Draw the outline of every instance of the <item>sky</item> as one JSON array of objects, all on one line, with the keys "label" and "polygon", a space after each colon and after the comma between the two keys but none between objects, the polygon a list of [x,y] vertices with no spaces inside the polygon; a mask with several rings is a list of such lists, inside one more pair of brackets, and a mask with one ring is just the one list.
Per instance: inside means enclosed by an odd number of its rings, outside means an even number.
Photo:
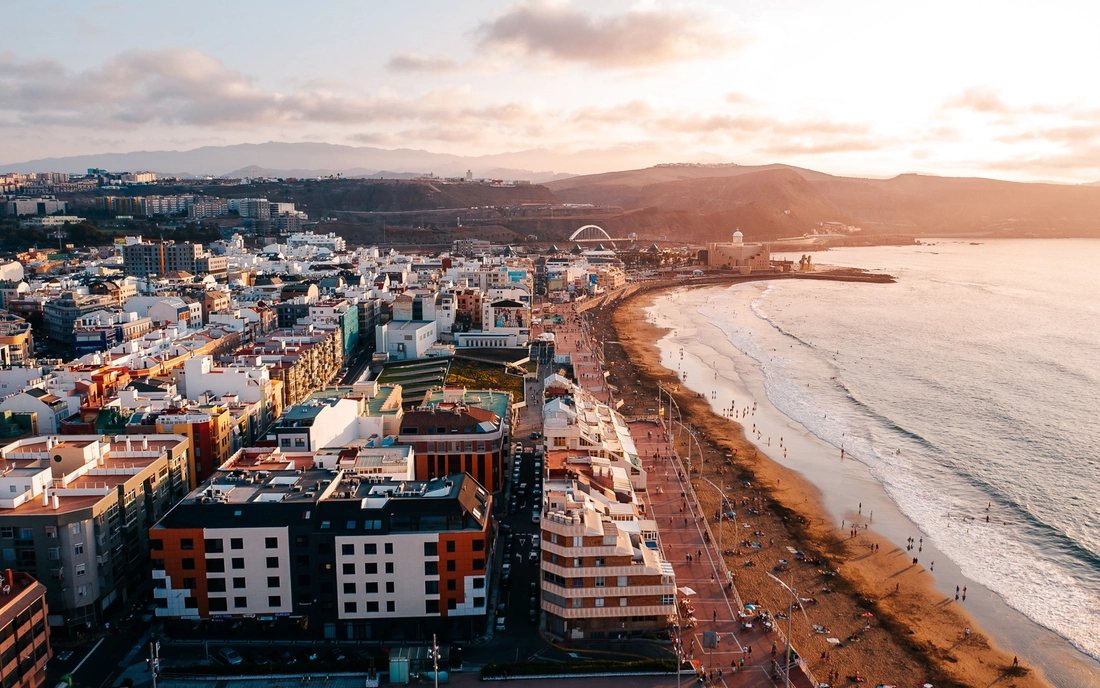
[{"label": "sky", "polygon": [[909,172],[1033,181],[1092,182],[1100,180],[1100,94],[1094,73],[1100,62],[1100,2],[893,2],[769,0],[725,1],[454,1],[376,2],[190,1],[186,3],[0,0],[0,163],[70,155],[141,150],[185,150],[205,145],[307,141],[476,155],[535,149],[555,151],[556,172],[587,173],[669,162],[787,163],[837,174],[880,177]]}]

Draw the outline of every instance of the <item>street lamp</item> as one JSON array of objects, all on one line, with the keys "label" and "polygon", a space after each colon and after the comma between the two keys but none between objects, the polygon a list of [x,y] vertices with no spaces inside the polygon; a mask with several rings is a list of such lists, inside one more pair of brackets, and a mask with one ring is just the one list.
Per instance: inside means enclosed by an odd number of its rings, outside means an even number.
[{"label": "street lamp", "polygon": [[[788,619],[788,628],[786,648],[785,688],[789,688],[790,684],[790,680],[789,676],[791,657],[791,649],[792,645],[791,640],[793,609],[796,593],[793,587],[793,569],[791,572],[791,585],[789,586],[771,573],[766,573],[781,586],[790,592],[791,596],[791,600],[789,604]],[[805,614],[800,602],[799,604],[800,609]]]},{"label": "street lamp", "polygon": [[[723,536],[724,527],[722,522],[725,514],[724,505],[728,503],[728,499],[721,489],[709,479],[702,477],[703,480],[717,491],[720,497],[718,525],[719,533],[719,560],[722,561],[724,567]],[[737,516],[730,508],[730,512],[734,518]]]}]

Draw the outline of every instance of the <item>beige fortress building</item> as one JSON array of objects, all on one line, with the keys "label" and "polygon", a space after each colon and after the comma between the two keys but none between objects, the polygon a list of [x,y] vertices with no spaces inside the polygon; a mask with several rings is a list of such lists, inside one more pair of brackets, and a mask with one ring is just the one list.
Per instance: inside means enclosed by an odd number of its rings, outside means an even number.
[{"label": "beige fortress building", "polygon": [[766,244],[744,244],[742,233],[738,230],[733,233],[731,243],[710,243],[706,244],[707,254],[707,265],[711,267],[728,268],[738,270],[743,274],[750,274],[753,270],[770,270],[770,250]]}]

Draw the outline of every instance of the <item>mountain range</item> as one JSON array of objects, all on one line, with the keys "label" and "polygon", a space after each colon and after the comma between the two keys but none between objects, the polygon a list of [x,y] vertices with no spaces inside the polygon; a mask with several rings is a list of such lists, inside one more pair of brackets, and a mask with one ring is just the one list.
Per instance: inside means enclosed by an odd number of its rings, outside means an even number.
[{"label": "mountain range", "polygon": [[549,151],[534,150],[479,156],[462,156],[410,149],[388,149],[317,143],[291,143],[270,142],[259,144],[240,144],[224,146],[209,146],[183,151],[139,151],[124,153],[109,153],[31,160],[0,165],[0,171],[25,173],[46,171],[83,173],[91,167],[116,171],[151,171],[168,176],[231,176],[314,177],[341,174],[348,177],[376,177],[399,178],[431,173],[447,177],[464,176],[469,169],[478,178],[526,179],[538,183],[571,175],[550,171],[526,169],[523,164],[542,161],[553,162],[557,157]]},{"label": "mountain range", "polygon": [[[47,171],[82,172],[88,168],[231,177],[257,176],[309,178],[339,174],[348,178],[361,178],[362,189],[342,188],[339,205],[329,194],[307,199],[310,210],[389,211],[453,208],[467,196],[471,205],[490,205],[502,201],[470,188],[469,193],[433,188],[417,195],[387,188],[380,197],[370,179],[410,179],[429,173],[444,177],[461,177],[469,170],[475,178],[526,179],[534,183],[508,193],[508,203],[564,203],[622,207],[623,213],[600,220],[609,231],[636,232],[641,236],[677,234],[699,240],[724,237],[736,226],[761,239],[804,234],[825,221],[861,226],[869,234],[989,234],[1003,236],[1100,236],[1100,184],[1021,183],[986,179],[904,174],[885,179],[838,176],[782,164],[752,166],[708,163],[675,164],[576,176],[552,170],[599,170],[607,150],[564,152],[539,149],[480,156],[462,156],[409,149],[385,149],[323,143],[271,143],[204,147],[186,151],[149,151],[42,159],[0,166],[0,171],[25,172]],[[567,234],[572,220],[540,219],[504,222],[522,234]],[[615,159],[643,161],[653,156],[651,149],[614,148]]]}]

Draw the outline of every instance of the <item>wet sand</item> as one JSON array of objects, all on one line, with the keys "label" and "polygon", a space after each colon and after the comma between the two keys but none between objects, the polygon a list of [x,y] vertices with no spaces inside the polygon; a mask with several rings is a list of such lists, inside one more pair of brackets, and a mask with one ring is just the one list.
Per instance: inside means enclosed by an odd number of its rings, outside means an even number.
[{"label": "wet sand", "polygon": [[[656,405],[656,382],[679,389],[673,393],[684,420],[700,431],[701,448],[691,443],[696,468],[693,485],[704,510],[713,517],[719,506],[719,494],[702,477],[720,486],[738,514],[734,522],[724,521],[721,532],[725,549],[740,549],[740,554],[726,556],[726,566],[736,573],[741,600],[779,611],[791,598],[769,575],[780,559],[790,561],[790,570],[774,572],[786,582],[790,576],[799,595],[814,602],[805,604],[805,615],[796,609],[792,619],[792,637],[819,680],[826,681],[830,673],[839,671],[841,685],[858,670],[870,685],[928,680],[936,685],[1048,686],[1037,671],[1012,667],[1013,656],[994,646],[960,604],[936,589],[925,567],[926,553],[909,552],[879,535],[868,521],[876,505],[884,515],[886,508],[869,502],[860,509],[857,495],[849,495],[853,509],[839,528],[825,503],[842,497],[825,494],[798,473],[775,463],[746,438],[741,424],[752,433],[753,415],[739,417],[740,424],[714,412],[713,403],[721,412],[730,402],[702,397],[686,388],[662,363],[662,354],[656,343],[668,332],[647,321],[646,307],[665,293],[642,294],[618,306],[612,314],[602,311],[592,314],[603,339],[622,343],[605,348],[608,369],[616,372],[611,381],[619,390],[617,396],[635,409],[623,412],[640,416]],[[781,452],[777,428],[756,428],[773,435],[752,435],[767,451]],[[799,563],[787,547],[821,559],[820,564]],[[752,403],[730,387],[736,414]],[[677,352],[666,349],[664,363],[675,370]],[[798,443],[794,432],[783,436],[783,449]],[[679,453],[687,455],[686,433],[681,433]],[[851,521],[870,526],[852,534]],[[718,537],[718,523],[712,518],[711,527]],[[828,638],[840,639],[840,646],[828,642]],[[813,625],[829,630],[816,633]]]}]

